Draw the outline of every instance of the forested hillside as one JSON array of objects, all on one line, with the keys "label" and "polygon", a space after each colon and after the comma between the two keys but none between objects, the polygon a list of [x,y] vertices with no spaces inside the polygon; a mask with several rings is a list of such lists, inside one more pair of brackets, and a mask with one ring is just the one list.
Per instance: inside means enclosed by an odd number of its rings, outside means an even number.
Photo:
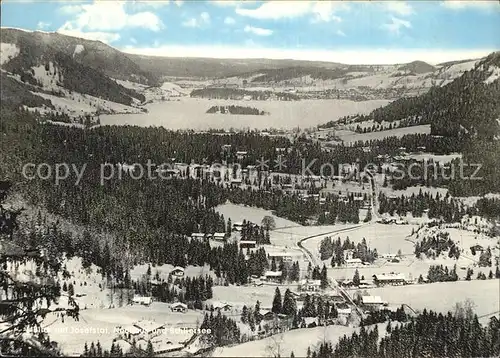
[{"label": "forested hillside", "polygon": [[500,52],[496,52],[477,63],[474,69],[465,73],[444,87],[436,87],[424,94],[416,97],[402,98],[384,107],[375,110],[367,116],[360,116],[359,121],[365,120],[384,121],[389,122],[411,118],[420,124],[431,124],[432,135],[459,136],[465,134],[480,138],[491,139],[500,134],[500,124],[498,120],[500,116],[500,81],[494,74],[500,67]]}]

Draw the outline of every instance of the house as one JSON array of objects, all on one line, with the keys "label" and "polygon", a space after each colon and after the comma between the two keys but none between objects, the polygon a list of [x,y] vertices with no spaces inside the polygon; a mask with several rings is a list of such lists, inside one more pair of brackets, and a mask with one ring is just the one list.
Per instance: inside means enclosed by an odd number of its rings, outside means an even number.
[{"label": "house", "polygon": [[141,333],[142,332],[140,328],[139,328],[134,325],[127,325],[125,326],[117,326],[114,331],[119,334],[119,337],[123,337],[127,339],[128,340],[134,337],[138,337]]},{"label": "house", "polygon": [[233,225],[233,229],[236,231],[241,231],[244,225],[243,222],[235,222]]},{"label": "house", "polygon": [[313,328],[317,326],[318,325],[318,321],[317,317],[303,317],[303,323],[304,323],[306,328]]},{"label": "house", "polygon": [[132,303],[135,304],[148,306],[151,305],[152,301],[152,297],[134,296],[132,300]]},{"label": "house", "polygon": [[176,266],[178,267],[174,267],[170,273],[170,275],[177,277],[183,277],[184,275],[184,268],[180,267]]},{"label": "house", "polygon": [[192,239],[203,239],[207,236],[203,233],[192,233],[191,236]]},{"label": "house", "polygon": [[279,259],[283,259],[283,261],[288,261],[299,260],[302,256],[303,258],[303,253],[299,251],[290,251],[282,250],[284,251],[272,252],[267,253],[269,259],[275,258]]},{"label": "house", "polygon": [[256,241],[254,240],[240,240],[240,248],[255,248],[256,246]]},{"label": "house", "polygon": [[259,315],[262,320],[269,321],[274,319],[275,315],[271,310],[261,309],[260,308]]},{"label": "house", "polygon": [[227,237],[227,234],[225,233],[214,233],[212,237],[214,239],[212,240],[219,241],[226,241]]},{"label": "house", "polygon": [[354,259],[349,259],[345,260],[345,263],[347,267],[358,267],[363,265],[363,263],[361,259],[357,258],[352,258]]},{"label": "house", "polygon": [[373,275],[374,283],[378,286],[389,284],[392,285],[404,285],[406,281],[406,278],[404,274],[398,273],[391,273],[387,274],[379,274]]},{"label": "house", "polygon": [[175,343],[167,339],[167,340],[156,341],[152,342],[154,354],[157,355],[173,352],[182,350],[185,346],[183,344]]},{"label": "house", "polygon": [[236,156],[238,160],[242,160],[242,159],[246,158],[246,157],[248,153],[245,151],[237,151],[236,154]]},{"label": "house", "polygon": [[232,178],[231,181],[231,185],[234,186],[238,186],[242,184],[242,179],[240,178]]},{"label": "house", "polygon": [[386,304],[381,298],[380,296],[362,296],[361,299],[361,303],[368,308],[377,309],[379,309]]},{"label": "house", "polygon": [[311,280],[305,279],[307,280],[302,280],[300,284],[300,289],[301,291],[316,292],[320,290],[321,288],[321,280]]},{"label": "house", "polygon": [[163,334],[165,329],[165,325],[152,321],[146,320],[142,320],[134,324],[134,326],[140,329],[143,336],[146,336],[150,338],[153,337]]},{"label": "house", "polygon": [[214,310],[221,311],[229,311],[232,309],[232,305],[228,304],[229,303],[220,302],[217,302],[213,303]]},{"label": "house", "polygon": [[277,282],[281,281],[282,272],[280,271],[266,271],[262,279],[267,281],[270,282]]},{"label": "house", "polygon": [[344,303],[338,303],[336,306],[337,311],[339,315],[348,316],[352,313],[352,310],[347,303],[343,302]]},{"label": "house", "polygon": [[188,308],[186,304],[179,302],[175,303],[170,306],[172,312],[179,312],[184,313],[186,312]]}]

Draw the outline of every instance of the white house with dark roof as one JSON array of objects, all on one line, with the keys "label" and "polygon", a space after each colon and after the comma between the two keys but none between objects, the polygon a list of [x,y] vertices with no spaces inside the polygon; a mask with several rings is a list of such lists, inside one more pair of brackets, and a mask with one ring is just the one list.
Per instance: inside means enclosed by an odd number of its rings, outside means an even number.
[{"label": "white house with dark roof", "polygon": [[184,313],[187,311],[188,307],[186,304],[179,302],[178,302],[171,304],[171,306],[170,307],[172,312],[179,312]]}]

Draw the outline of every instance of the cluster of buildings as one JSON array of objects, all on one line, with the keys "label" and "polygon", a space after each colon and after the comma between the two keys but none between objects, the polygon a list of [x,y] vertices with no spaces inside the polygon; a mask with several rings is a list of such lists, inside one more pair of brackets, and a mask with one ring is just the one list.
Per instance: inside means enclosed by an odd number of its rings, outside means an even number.
[{"label": "cluster of buildings", "polygon": [[118,335],[114,342],[120,346],[124,352],[127,352],[134,344],[136,348],[146,352],[148,346],[148,342],[151,342],[154,354],[159,355],[182,350],[191,339],[194,334],[188,331],[182,332],[175,332],[175,334],[170,334],[173,330],[158,322],[145,320],[142,320],[129,325],[117,326],[114,331]]}]

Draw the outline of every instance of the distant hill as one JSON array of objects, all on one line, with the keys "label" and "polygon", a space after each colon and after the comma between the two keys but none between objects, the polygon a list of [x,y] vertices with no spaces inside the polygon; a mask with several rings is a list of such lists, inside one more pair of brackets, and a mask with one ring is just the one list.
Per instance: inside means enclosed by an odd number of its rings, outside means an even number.
[{"label": "distant hill", "polygon": [[165,77],[182,77],[213,78],[237,76],[263,70],[268,70],[291,67],[309,66],[328,68],[337,68],[340,64],[329,62],[322,62],[290,60],[260,59],[226,59],[204,58],[186,58],[168,57],[148,56],[132,54],[125,54],[132,60],[140,66],[144,70]]},{"label": "distant hill", "polygon": [[[1,32],[2,43],[22,44],[29,47],[33,54],[40,54],[47,51],[48,47],[71,58],[78,63],[96,70],[104,72],[109,77],[121,80],[126,80],[144,84],[152,85],[157,84],[158,80],[154,75],[143,70],[125,54],[99,41],[94,41],[63,35],[58,33],[32,32],[8,28],[1,28]],[[36,49],[32,48],[36,44]]]},{"label": "distant hill", "polygon": [[408,71],[415,74],[420,74],[434,72],[437,68],[425,62],[421,61],[414,61],[412,62],[399,67],[398,70],[403,71]]},{"label": "distant hill", "polygon": [[473,69],[465,72],[459,77],[442,87],[434,87],[428,92],[419,96],[399,99],[384,107],[375,110],[367,116],[359,116],[358,121],[372,120],[378,122],[390,122],[411,119],[418,124],[431,124],[432,134],[452,137],[467,134],[468,136],[489,139],[500,138],[500,52],[496,52],[477,62]]},{"label": "distant hill", "polygon": [[[145,100],[143,95],[132,89],[124,87],[108,76],[105,72],[121,71],[121,66],[109,67],[106,65],[121,56],[126,64],[129,59],[115,50],[111,51],[111,58],[99,66],[99,61],[91,61],[90,58],[99,59],[107,55],[85,55],[84,45],[79,44],[79,39],[57,34],[49,34],[37,32],[27,32],[20,30],[2,28],[0,33],[2,41],[1,48],[2,53],[1,66],[2,70],[17,78],[20,83],[24,83],[30,91],[43,93],[62,97],[70,95],[72,92],[92,96],[97,100],[102,99],[129,106]],[[21,89],[10,80],[9,89],[16,89],[17,94]],[[90,43],[100,46],[98,42],[85,42],[86,46]],[[88,47],[88,52],[93,52],[92,47]],[[14,99],[12,95],[5,98]],[[124,76],[127,77],[127,73],[124,69]],[[1,101],[5,101],[4,96]]]}]

